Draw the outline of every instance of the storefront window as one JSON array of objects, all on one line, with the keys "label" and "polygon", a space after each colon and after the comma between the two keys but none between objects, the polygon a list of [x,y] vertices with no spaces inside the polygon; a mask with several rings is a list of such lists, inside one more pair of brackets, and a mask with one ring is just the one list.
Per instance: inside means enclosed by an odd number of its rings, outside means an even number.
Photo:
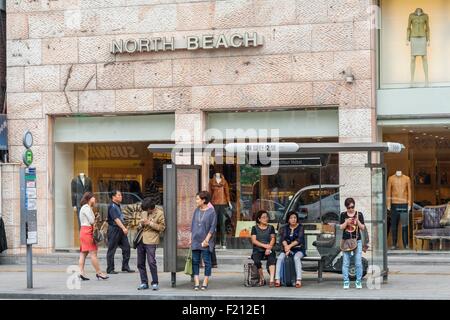
[{"label": "storefront window", "polygon": [[[400,221],[397,228],[397,247],[401,249],[408,245],[410,249],[427,250],[437,250],[450,249],[450,244],[448,240],[450,236],[450,220],[448,216],[450,212],[450,177],[450,131],[446,128],[431,128],[409,127],[407,128],[384,128],[383,141],[398,141],[405,145],[406,151],[399,154],[386,154],[385,159],[388,171],[388,176],[394,180],[397,173],[410,178],[412,207],[406,220]],[[390,219],[391,225],[388,240],[389,247],[394,247],[393,237],[394,219]],[[403,236],[408,236],[408,242],[403,242]],[[407,227],[407,232],[402,231],[402,225]],[[393,192],[392,199],[397,195]]]},{"label": "storefront window", "polygon": [[[320,223],[328,219],[336,221],[339,215],[339,179],[338,154],[326,156],[327,162],[324,166],[304,166],[280,167],[278,173],[273,175],[262,175],[260,167],[248,164],[240,164],[235,160],[230,165],[230,159],[219,161],[213,157],[210,159],[209,186],[212,193],[212,202],[219,214],[222,223],[219,228],[217,243],[228,248],[250,248],[250,236],[251,228],[255,223],[256,215],[259,210],[268,210],[270,222],[275,226],[282,221],[287,210],[297,211],[303,222],[309,222]],[[290,142],[317,142],[317,139],[294,139]],[[336,142],[336,139],[328,138],[325,142]],[[226,193],[228,192],[231,208],[227,202]],[[221,197],[223,188],[227,188],[224,192],[224,198]],[[221,190],[220,184],[224,185]],[[220,181],[215,179],[220,177]]]},{"label": "storefront window", "polygon": [[450,9],[446,0],[419,0],[415,1],[393,0],[382,0],[381,5],[382,14],[380,56],[381,67],[380,84],[381,88],[402,88],[432,86],[449,86],[450,82],[449,39],[450,19],[449,21]]},{"label": "storefront window", "polygon": [[131,238],[136,228],[137,221],[136,210],[144,198],[151,197],[156,204],[163,205],[163,164],[171,162],[169,153],[150,153],[147,148],[150,142],[128,142],[126,143],[55,143],[55,218],[56,248],[70,248],[79,246],[78,230],[79,226],[78,215],[82,194],[87,191],[93,192],[97,202],[94,210],[98,215],[97,225],[101,226],[107,218],[110,200],[109,193],[116,188],[123,193],[122,209],[130,231],[129,235]]}]

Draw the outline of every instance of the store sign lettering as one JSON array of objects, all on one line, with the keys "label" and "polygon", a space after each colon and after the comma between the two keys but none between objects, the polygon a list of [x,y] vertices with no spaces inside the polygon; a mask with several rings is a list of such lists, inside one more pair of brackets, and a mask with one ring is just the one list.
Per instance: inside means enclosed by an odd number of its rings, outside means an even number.
[{"label": "store sign lettering", "polygon": [[120,158],[128,159],[133,158],[139,158],[140,156],[136,151],[135,147],[129,146],[95,146],[89,148],[90,159],[91,158],[101,159]]},{"label": "store sign lettering", "polygon": [[113,40],[111,47],[111,54],[124,53],[136,53],[165,51],[186,50],[210,49],[245,48],[262,46],[264,42],[264,38],[256,32],[250,33],[247,32],[242,34],[238,33],[227,35],[222,34],[218,35],[186,36],[183,40],[172,37],[160,37],[120,40]]}]

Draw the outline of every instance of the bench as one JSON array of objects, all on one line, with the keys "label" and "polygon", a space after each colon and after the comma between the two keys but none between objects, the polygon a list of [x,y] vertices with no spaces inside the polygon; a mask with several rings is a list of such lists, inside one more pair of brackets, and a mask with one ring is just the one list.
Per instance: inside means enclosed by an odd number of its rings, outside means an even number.
[{"label": "bench", "polygon": [[302,261],[316,261],[318,264],[318,280],[319,284],[323,280],[322,276],[324,264],[324,258],[320,256],[307,256],[302,258]]},{"label": "bench", "polygon": [[[316,256],[307,256],[300,259],[303,261],[314,261],[318,263],[318,267],[317,271],[318,277],[318,281],[319,283],[322,282],[323,278],[322,274],[323,274],[324,261],[324,257]],[[253,261],[250,255],[248,258],[251,261]],[[263,261],[267,260],[265,256],[262,260]]]}]

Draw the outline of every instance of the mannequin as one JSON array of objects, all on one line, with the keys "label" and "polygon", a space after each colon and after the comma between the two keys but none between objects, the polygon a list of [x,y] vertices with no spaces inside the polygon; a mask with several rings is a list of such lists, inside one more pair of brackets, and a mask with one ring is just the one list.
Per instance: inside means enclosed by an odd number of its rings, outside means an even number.
[{"label": "mannequin", "polygon": [[209,182],[209,190],[211,194],[211,201],[218,215],[218,229],[220,236],[220,241],[223,249],[226,249],[226,212],[225,210],[227,206],[232,209],[229,193],[229,187],[228,183],[224,177],[220,172],[216,172],[212,179]]},{"label": "mannequin", "polygon": [[80,221],[79,216],[80,208],[81,210],[80,204],[82,197],[85,192],[92,192],[92,182],[90,178],[86,176],[82,171],[78,176],[74,177],[71,182],[71,190],[72,206],[77,215],[78,221],[78,226],[80,229]]},{"label": "mannequin", "polygon": [[397,249],[397,235],[398,223],[400,220],[402,227],[402,235],[403,245],[405,249],[409,249],[408,244],[408,229],[409,213],[412,207],[411,184],[410,178],[402,173],[402,171],[396,171],[396,173],[388,178],[387,191],[387,208],[391,213],[391,227],[393,244],[391,249]]},{"label": "mannequin", "polygon": [[413,84],[415,71],[416,59],[417,56],[421,56],[425,75],[425,84],[428,88],[428,71],[427,50],[427,46],[430,46],[430,37],[429,18],[427,14],[425,14],[421,8],[417,8],[414,12],[409,15],[407,30],[407,45],[411,44],[411,87]]}]

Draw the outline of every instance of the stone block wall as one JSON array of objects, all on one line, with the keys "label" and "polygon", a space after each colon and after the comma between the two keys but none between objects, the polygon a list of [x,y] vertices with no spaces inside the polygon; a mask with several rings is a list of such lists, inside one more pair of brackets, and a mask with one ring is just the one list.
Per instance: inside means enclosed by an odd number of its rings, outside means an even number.
[{"label": "stone block wall", "polygon": [[[167,0],[7,0],[7,68],[10,157],[11,161],[20,161],[23,150],[21,137],[26,127],[35,135],[34,153],[38,174],[42,177],[38,186],[42,208],[45,212],[40,225],[44,241],[37,246],[45,250],[51,250],[53,246],[52,217],[52,166],[50,134],[53,116],[82,114],[136,114],[166,112],[175,112],[176,126],[192,133],[205,126],[205,113],[209,111],[265,110],[339,106],[339,138],[341,142],[375,141],[374,71],[375,49],[369,19],[371,0]],[[159,36],[218,35],[258,31],[265,38],[265,45],[254,48],[242,48],[126,54],[110,54],[110,46],[113,40]],[[349,166],[341,158],[341,178],[349,174],[363,174],[363,184],[369,177]],[[355,79],[353,84],[346,83],[342,71],[352,68]],[[178,141],[186,141],[195,137],[179,137]]]}]

